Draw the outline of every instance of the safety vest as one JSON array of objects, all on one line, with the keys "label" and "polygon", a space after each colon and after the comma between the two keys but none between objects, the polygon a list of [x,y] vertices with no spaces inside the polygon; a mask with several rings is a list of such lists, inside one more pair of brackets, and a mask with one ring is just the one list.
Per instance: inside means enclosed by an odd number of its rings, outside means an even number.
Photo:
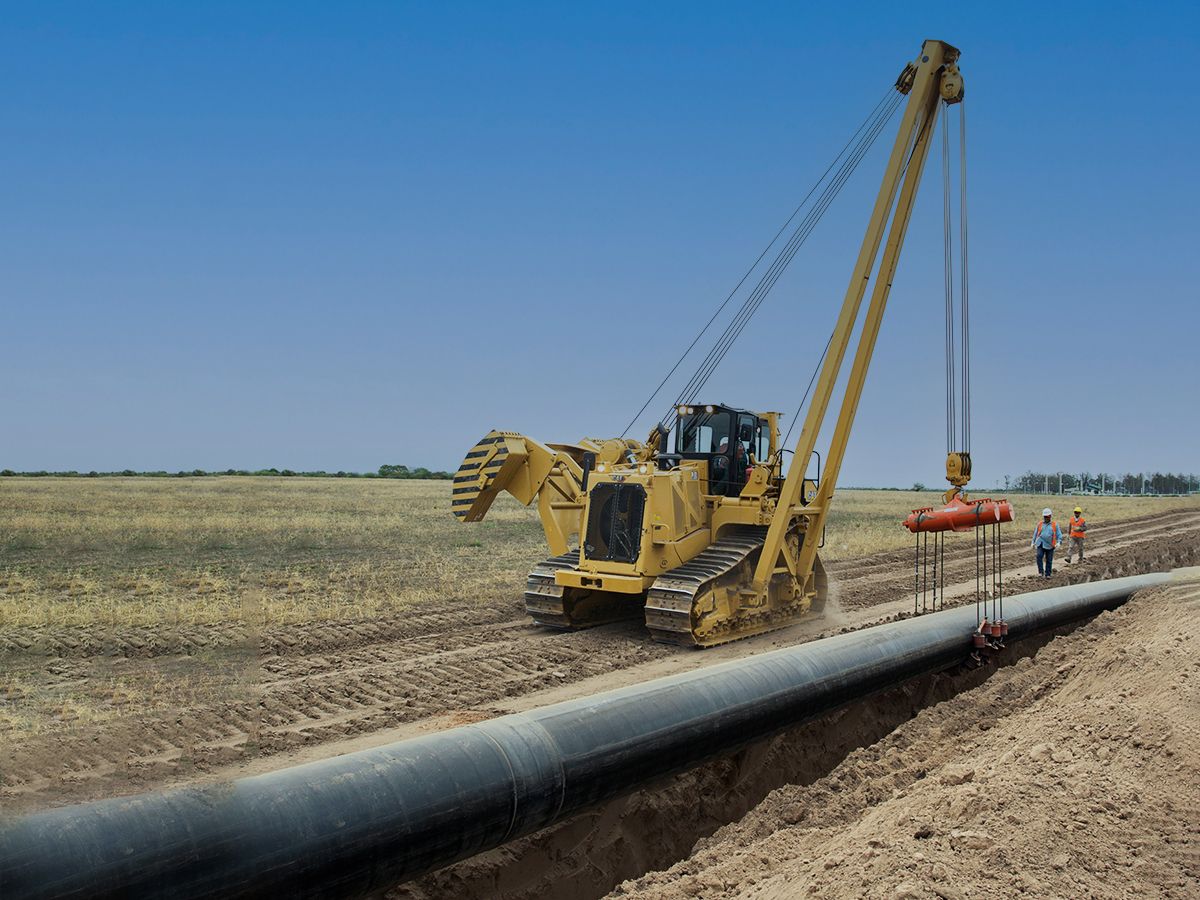
[{"label": "safety vest", "polygon": [[1047,523],[1051,526],[1050,544],[1050,549],[1054,549],[1057,544],[1056,536],[1058,533],[1057,524],[1052,520],[1050,523],[1040,522],[1035,526],[1035,531],[1033,537],[1034,542],[1040,537],[1042,529]]},{"label": "safety vest", "polygon": [[1076,517],[1072,516],[1069,523],[1069,533],[1071,538],[1085,538],[1085,520],[1081,517]]}]

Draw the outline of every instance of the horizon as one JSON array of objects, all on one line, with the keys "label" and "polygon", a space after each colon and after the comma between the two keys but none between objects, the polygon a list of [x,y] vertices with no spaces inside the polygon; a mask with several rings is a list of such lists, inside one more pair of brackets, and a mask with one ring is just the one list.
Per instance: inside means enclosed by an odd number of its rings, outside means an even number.
[{"label": "horizon", "polygon": [[[974,485],[969,493],[993,490],[1014,494],[1072,496],[1183,496],[1200,493],[1200,474],[1187,472],[1165,473],[1145,471],[1113,473],[1023,473],[1014,479],[1009,475],[1003,476],[1006,484]],[[336,470],[295,470],[284,468],[205,470],[72,470],[0,470],[0,478],[198,478],[232,477],[336,478],[392,480],[450,480],[455,470],[433,470],[420,466],[409,467],[404,464],[383,464],[374,470],[362,471]],[[944,492],[941,486],[916,482],[909,486],[878,484],[849,484],[838,486],[838,490],[872,490],[902,492]],[[1073,483],[1076,476],[1083,480],[1085,475],[1093,477],[1118,478],[1126,482],[1136,475],[1142,487],[1135,492],[1127,487],[1117,491],[1115,480],[1107,491],[1102,484],[1097,491],[1093,481],[1082,487]],[[1161,491],[1145,490],[1155,478],[1184,479],[1187,483],[1182,491]],[[1018,487],[1019,483],[1031,477],[1035,480],[1042,477],[1048,487],[1043,490]],[[1048,489],[1057,479],[1056,490]],[[1073,479],[1064,485],[1063,478]]]}]

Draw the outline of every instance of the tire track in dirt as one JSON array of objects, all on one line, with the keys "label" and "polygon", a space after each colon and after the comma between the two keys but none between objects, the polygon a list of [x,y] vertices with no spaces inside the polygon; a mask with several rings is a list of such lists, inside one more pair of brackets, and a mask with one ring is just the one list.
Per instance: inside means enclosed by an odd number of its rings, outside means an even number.
[{"label": "tire track in dirt", "polygon": [[[1175,865],[1160,865],[1164,884],[1178,883],[1180,861],[1195,879],[1200,856],[1188,848],[1189,825],[1178,816],[1139,806],[1137,793],[1110,794],[1106,775],[1127,779],[1126,767],[1092,767],[1087,778],[1072,777],[1073,767],[1058,766],[1063,751],[1076,766],[1088,753],[1077,750],[1082,738],[1103,760],[1123,742],[1145,759],[1159,759],[1163,794],[1178,802],[1178,756],[1162,749],[1172,737],[1170,725],[1156,719],[1132,729],[1124,700],[1132,690],[1167,698],[1153,673],[1140,675],[1146,662],[1174,658],[1193,670],[1200,670],[1186,650],[1188,614],[1168,612],[1172,588],[1152,590],[1123,609],[1015,644],[993,667],[927,675],[863,699],[761,743],[588,810],[538,832],[387,890],[388,900],[480,900],[501,894],[510,900],[584,900],[606,896],[642,896],[674,900],[695,897],[959,897],[959,866],[969,865],[984,896],[1095,896],[1095,890],[1044,890],[1021,875],[1022,866],[998,866],[992,853],[944,858],[941,872],[924,870],[942,885],[908,892],[892,888],[924,858],[913,851],[976,834],[976,818],[1017,821],[1003,791],[984,792],[968,785],[977,769],[983,779],[1017,755],[1026,784],[1036,784],[1036,801],[1021,796],[1021,817],[1053,819],[1062,808],[1077,816],[1090,804],[1089,814],[1070,828],[1087,829],[1098,814],[1122,829],[1076,854],[1096,869],[1128,849],[1122,824],[1132,810],[1145,826],[1142,846],[1156,846],[1152,835],[1170,835]],[[1061,751],[1046,743],[1045,725],[1016,724],[1013,735],[990,741],[991,752],[979,753],[989,736],[1043,703],[1048,710],[1071,698],[1089,718],[1086,730],[1068,720],[1059,736]],[[872,822],[870,813],[898,799],[899,825],[908,821],[906,795],[932,783],[958,797],[904,829]],[[816,873],[825,883],[816,891],[796,877],[760,894],[756,889],[786,866],[801,867],[817,854]],[[876,850],[904,836],[916,841],[907,854],[889,858]],[[1194,724],[1174,736],[1175,752],[1186,746],[1195,760]],[[1158,651],[1153,657],[1142,644],[1144,624],[1158,630]],[[1058,849],[1053,826],[1025,842]],[[1107,678],[1112,668],[1122,664],[1136,675],[1131,681]],[[1102,684],[1108,689],[1107,704],[1092,702]],[[868,834],[847,837],[845,830],[862,825]],[[1097,647],[1109,635],[1120,638],[1105,649]],[[858,880],[862,866],[870,867],[870,880]],[[1131,620],[1142,630],[1122,635]],[[855,877],[839,877],[846,862]]]},{"label": "tire track in dirt", "polygon": [[193,655],[222,648],[253,644],[263,656],[281,656],[339,650],[372,643],[426,638],[483,624],[496,624],[524,620],[523,608],[516,604],[508,608],[475,605],[466,600],[451,600],[420,612],[366,621],[336,622],[256,627],[238,624],[179,626],[141,626],[101,627],[43,626],[0,632],[0,654],[28,653],[51,657],[86,658],[101,655],[140,658],[173,655]]},{"label": "tire track in dirt", "polygon": [[631,638],[628,628],[617,627],[567,634],[551,634],[524,626],[469,629],[470,634],[450,634],[432,642],[376,644],[344,654],[263,663],[262,679],[250,697],[241,701],[196,705],[151,718],[141,717],[76,734],[55,734],[31,738],[4,755],[1,767],[5,805],[36,806],[38,797],[62,802],[144,788],[163,780],[174,780],[251,757],[285,753],[296,748],[489,705],[564,682],[580,680],[675,652],[671,648]]}]

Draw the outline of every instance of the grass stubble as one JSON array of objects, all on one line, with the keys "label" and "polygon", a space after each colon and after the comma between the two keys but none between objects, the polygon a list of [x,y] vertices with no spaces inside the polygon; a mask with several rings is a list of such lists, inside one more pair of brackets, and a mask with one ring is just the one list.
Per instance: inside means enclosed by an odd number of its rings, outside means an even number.
[{"label": "grass stubble", "polygon": [[[0,629],[42,626],[170,626],[237,623],[259,625],[373,619],[446,598],[489,604],[519,599],[527,568],[548,554],[536,513],[501,495],[483,523],[460,524],[449,513],[450,483],[438,481],[207,477],[179,479],[102,479],[0,478]],[[845,490],[835,495],[822,556],[832,561],[907,546],[912,537],[898,523],[911,509],[938,502],[935,492]],[[1172,504],[1200,505],[1200,499],[1130,498],[1083,498],[1091,522],[1148,514]],[[1064,524],[1075,498],[1015,497],[1019,522],[1033,521],[1032,511],[1049,501]]]}]

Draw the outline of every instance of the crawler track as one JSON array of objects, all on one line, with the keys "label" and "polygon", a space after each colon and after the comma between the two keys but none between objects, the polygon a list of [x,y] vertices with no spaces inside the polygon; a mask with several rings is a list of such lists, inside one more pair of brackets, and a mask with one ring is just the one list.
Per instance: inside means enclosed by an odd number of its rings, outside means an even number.
[{"label": "crawler track", "polygon": [[[645,621],[653,639],[663,643],[689,647],[699,646],[694,629],[696,607],[713,588],[750,560],[751,555],[763,546],[766,528],[742,528],[734,531],[711,545],[687,563],[659,577],[648,593],[645,608]],[[743,634],[731,628],[724,640],[730,640],[756,633],[764,629],[751,627]],[[764,620],[760,625],[770,627]]]},{"label": "crawler track", "polygon": [[575,550],[544,561],[533,568],[528,576],[524,596],[527,612],[537,625],[566,629],[574,627],[565,602],[565,588],[555,582],[555,573],[561,569],[573,567],[579,560],[579,551]]},{"label": "crawler track", "polygon": [[[768,529],[757,527],[743,527],[726,532],[725,536],[687,563],[658,577],[648,594],[645,610],[646,623],[654,641],[687,647],[711,647],[785,628],[799,620],[809,611],[818,612],[824,601],[824,571],[818,559],[816,565],[817,596],[812,599],[812,608],[802,599],[778,599],[773,595],[762,608],[720,610],[724,588],[748,584]],[[708,615],[722,617],[710,622],[704,622]]]},{"label": "crawler track", "polygon": [[636,595],[614,594],[567,588],[556,583],[554,574],[562,569],[575,567],[579,560],[579,551],[572,551],[539,563],[529,574],[524,595],[527,612],[536,624],[563,630],[588,628],[642,616],[640,598]]}]

